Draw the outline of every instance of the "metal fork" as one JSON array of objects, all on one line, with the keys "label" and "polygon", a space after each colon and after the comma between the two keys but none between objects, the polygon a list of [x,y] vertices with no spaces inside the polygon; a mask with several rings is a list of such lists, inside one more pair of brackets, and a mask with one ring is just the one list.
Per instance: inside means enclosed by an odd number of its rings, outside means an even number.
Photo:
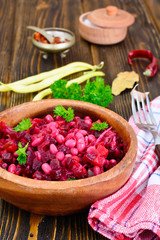
[{"label": "metal fork", "polygon": [[[158,134],[157,125],[151,109],[149,98],[148,96],[149,92],[142,93],[132,90],[131,95],[131,104],[134,121],[137,126],[143,130],[151,132],[153,136],[155,144],[155,149],[158,156],[160,159],[160,137]],[[146,100],[146,104],[145,102]],[[146,107],[147,105],[147,109]]]}]

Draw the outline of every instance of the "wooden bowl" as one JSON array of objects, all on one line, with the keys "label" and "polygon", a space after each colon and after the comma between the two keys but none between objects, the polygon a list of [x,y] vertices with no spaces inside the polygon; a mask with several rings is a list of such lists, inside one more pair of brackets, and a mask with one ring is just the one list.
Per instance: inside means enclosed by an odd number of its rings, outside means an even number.
[{"label": "wooden bowl", "polygon": [[50,215],[62,215],[73,214],[89,207],[93,203],[113,193],[123,186],[128,179],[132,171],[134,164],[137,151],[137,139],[133,129],[123,118],[112,111],[94,104],[71,100],[56,100],[51,99],[47,100],[43,100],[34,102],[30,102],[22,104],[4,111],[0,113],[0,121],[4,121],[9,126],[14,126],[24,118],[39,116],[45,115],[52,112],[54,107],[58,105],[62,105],[67,108],[70,106],[75,110],[75,114],[81,116],[89,115],[94,120],[100,119],[103,121],[107,121],[118,133],[123,138],[124,143],[128,142],[129,146],[128,150],[124,157],[116,166],[102,174],[81,180],[69,181],[45,181],[30,179],[15,175],[1,168],[0,169],[0,197],[12,204],[22,209],[39,214]]}]

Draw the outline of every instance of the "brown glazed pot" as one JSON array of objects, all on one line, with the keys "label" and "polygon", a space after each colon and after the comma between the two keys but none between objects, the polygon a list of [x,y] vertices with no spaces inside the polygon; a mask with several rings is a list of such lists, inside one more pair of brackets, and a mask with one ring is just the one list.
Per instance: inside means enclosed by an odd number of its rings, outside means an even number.
[{"label": "brown glazed pot", "polygon": [[123,138],[124,143],[128,142],[129,146],[128,150],[124,158],[114,167],[106,172],[96,176],[80,180],[59,182],[57,181],[45,181],[30,179],[15,175],[1,168],[0,169],[0,197],[12,204],[22,209],[39,214],[50,215],[65,215],[75,213],[87,208],[93,203],[113,193],[123,186],[128,179],[132,171],[134,164],[137,151],[137,139],[133,129],[122,117],[107,109],[93,104],[71,100],[57,100],[50,99],[25,103],[4,111],[0,113],[0,121],[4,121],[9,126],[14,126],[24,118],[42,116],[52,112],[54,107],[58,105],[61,105],[68,108],[70,106],[75,110],[75,114],[81,116],[89,115],[94,120],[100,119],[103,121],[107,121],[118,133]]}]

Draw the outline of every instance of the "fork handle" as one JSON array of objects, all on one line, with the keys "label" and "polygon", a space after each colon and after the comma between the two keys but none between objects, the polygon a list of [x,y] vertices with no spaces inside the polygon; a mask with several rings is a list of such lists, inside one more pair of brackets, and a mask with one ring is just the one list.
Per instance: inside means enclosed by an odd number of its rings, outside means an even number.
[{"label": "fork handle", "polygon": [[160,160],[160,144],[156,144],[155,146],[155,150]]}]

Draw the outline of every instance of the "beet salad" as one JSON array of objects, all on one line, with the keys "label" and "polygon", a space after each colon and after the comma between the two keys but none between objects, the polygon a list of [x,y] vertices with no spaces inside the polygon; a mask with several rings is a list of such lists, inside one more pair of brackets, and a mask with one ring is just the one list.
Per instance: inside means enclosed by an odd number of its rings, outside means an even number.
[{"label": "beet salad", "polygon": [[66,109],[60,105],[53,110],[53,114],[49,114],[42,118],[24,119],[15,127],[6,126],[5,122],[0,122],[0,167],[14,174],[25,177],[39,180],[56,181],[61,181],[81,179],[86,178],[100,174],[108,170],[114,166],[124,157],[125,153],[123,141],[116,131],[105,122],[98,120],[94,122],[92,120],[88,115],[81,119],[79,116],[74,116],[74,112],[72,108]]}]

